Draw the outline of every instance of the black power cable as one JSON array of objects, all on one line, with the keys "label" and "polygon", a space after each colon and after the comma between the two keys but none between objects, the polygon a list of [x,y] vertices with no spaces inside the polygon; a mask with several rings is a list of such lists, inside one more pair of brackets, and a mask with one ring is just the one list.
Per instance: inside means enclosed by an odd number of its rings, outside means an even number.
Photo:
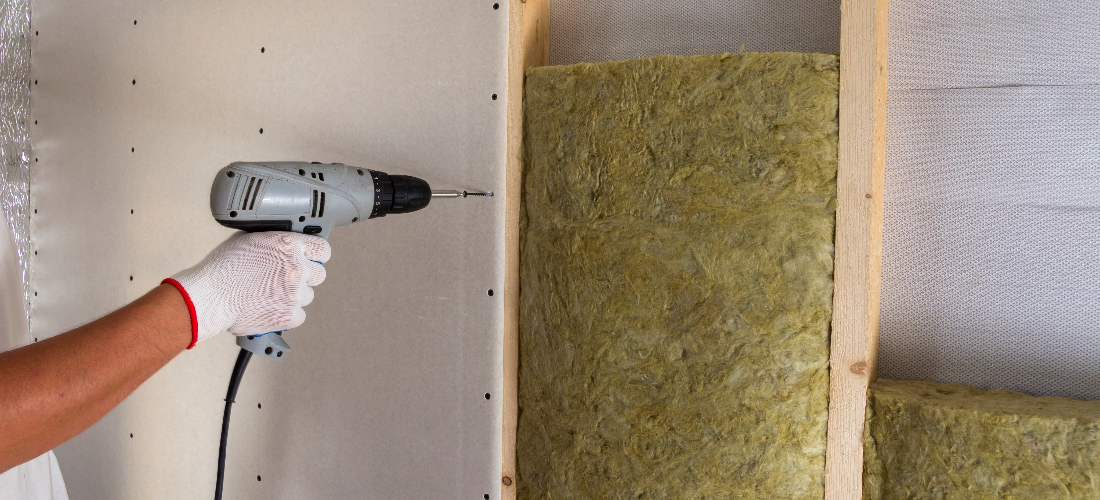
[{"label": "black power cable", "polygon": [[228,432],[232,406],[239,386],[246,368],[253,354],[245,349],[241,349],[232,372],[228,388],[221,432],[217,476],[215,494],[215,500],[222,500],[222,495]]}]

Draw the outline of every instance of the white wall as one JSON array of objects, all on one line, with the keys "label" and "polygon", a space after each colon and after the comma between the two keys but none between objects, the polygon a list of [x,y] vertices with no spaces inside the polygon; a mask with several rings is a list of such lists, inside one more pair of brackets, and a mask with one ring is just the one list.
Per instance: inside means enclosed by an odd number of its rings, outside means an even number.
[{"label": "white wall", "polygon": [[[507,4],[482,1],[219,1],[159,2],[115,0],[97,2],[36,1],[32,6],[33,102],[32,224],[34,242],[32,332],[39,337],[51,336],[101,316],[148,291],[163,278],[195,263],[231,232],[214,223],[207,204],[213,174],[229,162],[275,160],[335,161],[424,178],[438,188],[504,191]],[[501,410],[499,398],[484,398],[501,390],[502,295],[486,292],[502,286],[503,195],[492,199],[438,200],[422,212],[367,221],[333,231],[333,256],[304,326],[285,335],[294,350],[283,364],[253,359],[238,396],[230,436],[226,498],[499,498]],[[237,348],[226,334],[181,355],[102,421],[57,451],[72,499],[191,499],[212,496],[223,398]]]}]

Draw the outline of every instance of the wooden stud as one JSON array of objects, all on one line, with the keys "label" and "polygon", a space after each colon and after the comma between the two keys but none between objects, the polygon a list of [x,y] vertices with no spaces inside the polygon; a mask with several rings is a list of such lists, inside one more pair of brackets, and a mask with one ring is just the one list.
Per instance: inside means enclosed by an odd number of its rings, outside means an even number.
[{"label": "wooden stud", "polygon": [[863,438],[868,385],[875,377],[879,322],[879,303],[881,271],[886,101],[888,0],[841,0],[841,18],[838,183],[834,301],[830,361],[830,396],[826,459],[825,500],[857,500],[862,498]]},{"label": "wooden stud", "polygon": [[503,385],[501,500],[513,500],[516,495],[515,477],[516,467],[516,430],[518,414],[518,399],[519,273],[519,220],[521,199],[523,100],[524,75],[526,68],[547,65],[549,61],[549,0],[509,0],[509,30],[507,92],[507,151],[505,204],[505,266],[503,300],[504,314],[503,353]]}]

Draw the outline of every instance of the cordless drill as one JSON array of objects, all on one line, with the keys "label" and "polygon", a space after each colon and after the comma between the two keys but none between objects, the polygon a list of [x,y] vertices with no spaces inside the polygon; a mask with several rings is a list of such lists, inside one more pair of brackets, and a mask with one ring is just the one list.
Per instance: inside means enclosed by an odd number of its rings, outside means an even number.
[{"label": "cordless drill", "polygon": [[[317,162],[235,162],[220,170],[211,187],[210,206],[215,220],[224,226],[249,232],[264,231],[293,231],[327,238],[332,228],[374,218],[417,211],[427,206],[433,197],[492,196],[492,192],[432,191],[427,182],[412,176],[390,175],[383,172],[336,163],[324,164]],[[290,348],[281,337],[282,331],[271,334],[237,337],[237,344],[246,350],[269,359],[280,360]]]}]

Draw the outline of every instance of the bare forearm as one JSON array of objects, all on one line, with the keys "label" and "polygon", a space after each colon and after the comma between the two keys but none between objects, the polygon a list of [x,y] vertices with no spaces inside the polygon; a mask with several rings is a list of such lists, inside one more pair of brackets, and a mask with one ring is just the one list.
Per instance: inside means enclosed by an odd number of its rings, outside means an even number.
[{"label": "bare forearm", "polygon": [[190,317],[186,304],[178,291],[170,285],[161,285],[133,303],[92,323],[43,341],[0,354],[0,471],[6,470],[41,454],[78,434],[100,419],[140,385],[190,344],[192,338]]}]

